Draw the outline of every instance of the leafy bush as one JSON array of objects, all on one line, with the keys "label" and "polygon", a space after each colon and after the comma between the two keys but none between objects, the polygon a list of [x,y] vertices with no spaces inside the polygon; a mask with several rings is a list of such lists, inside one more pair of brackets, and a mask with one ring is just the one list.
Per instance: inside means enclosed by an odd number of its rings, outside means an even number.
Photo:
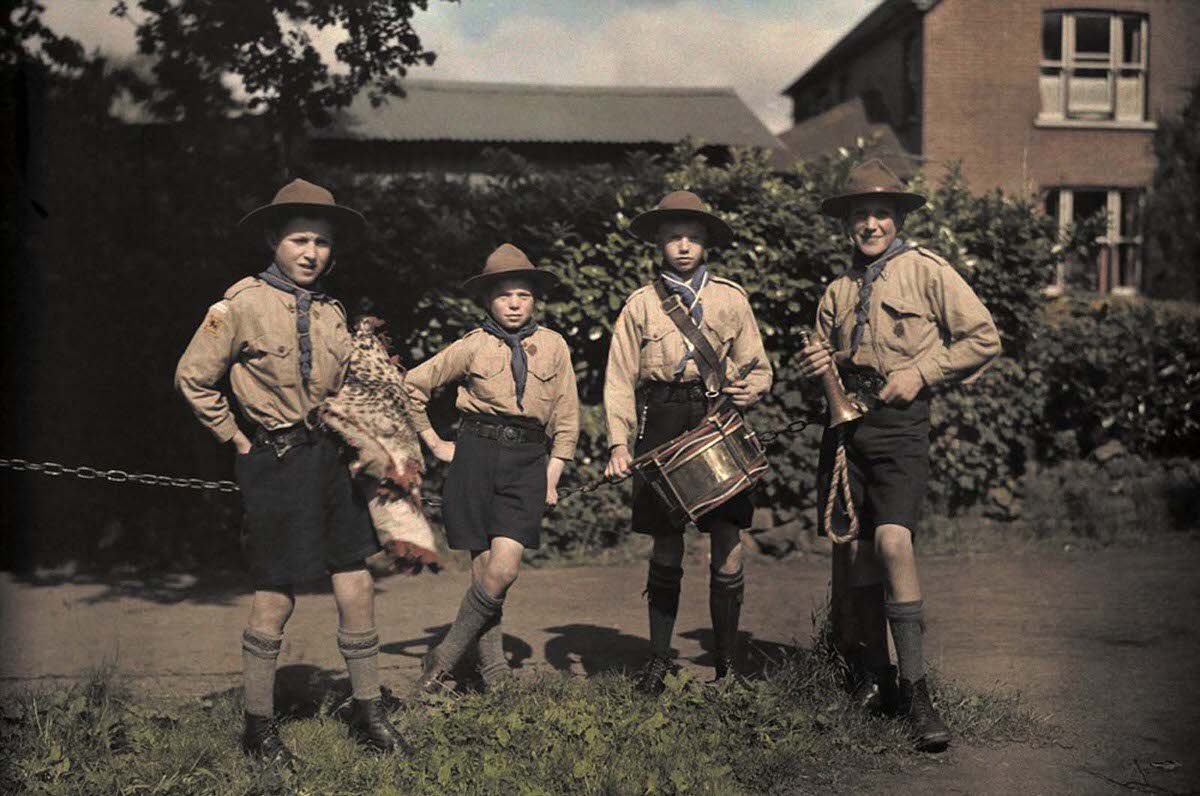
[{"label": "leafy bush", "polygon": [[1043,422],[1048,434],[1056,435],[1045,443],[1044,455],[1049,461],[1088,453],[1109,439],[1117,439],[1139,454],[1157,456],[1195,456],[1200,447],[1200,401],[1195,400],[1200,381],[1200,309],[1194,305],[1112,299],[1075,299],[1060,300],[1047,308],[1044,327],[1030,356],[1031,366],[1042,371],[1047,393]]}]

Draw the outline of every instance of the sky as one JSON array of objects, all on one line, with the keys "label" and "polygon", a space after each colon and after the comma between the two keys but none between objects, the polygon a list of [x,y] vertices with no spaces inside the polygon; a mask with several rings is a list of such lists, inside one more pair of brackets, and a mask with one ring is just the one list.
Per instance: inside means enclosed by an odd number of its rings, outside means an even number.
[{"label": "sky", "polygon": [[[430,0],[428,11],[417,13],[413,24],[424,45],[439,54],[434,66],[411,69],[409,77],[532,83],[651,86],[731,86],[774,133],[790,127],[790,102],[779,93],[877,4],[879,0],[464,0],[457,2]],[[110,16],[111,0],[45,0],[44,20],[53,30],[79,39],[87,47],[115,55],[132,54],[135,48],[133,24]],[[331,60],[336,32],[319,42],[319,49]]]}]

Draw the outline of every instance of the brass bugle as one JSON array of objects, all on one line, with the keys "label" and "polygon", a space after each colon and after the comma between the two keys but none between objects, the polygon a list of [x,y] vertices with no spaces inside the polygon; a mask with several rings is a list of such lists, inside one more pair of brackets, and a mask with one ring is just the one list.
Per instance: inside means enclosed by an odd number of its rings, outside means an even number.
[{"label": "brass bugle", "polygon": [[[862,405],[848,397],[840,378],[836,365],[832,362],[830,366],[821,376],[821,382],[829,412],[829,420],[828,427],[833,428],[860,418],[867,412]],[[811,343],[811,334],[806,330],[800,330],[803,347],[808,347]]]}]

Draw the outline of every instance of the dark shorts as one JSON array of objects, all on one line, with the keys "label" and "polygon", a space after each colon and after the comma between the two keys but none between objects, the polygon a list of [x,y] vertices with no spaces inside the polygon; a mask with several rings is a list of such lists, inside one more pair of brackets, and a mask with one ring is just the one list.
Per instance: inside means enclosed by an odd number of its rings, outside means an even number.
[{"label": "dark shorts", "polygon": [[531,550],[540,546],[541,521],[546,505],[548,451],[545,442],[512,442],[478,436],[464,429],[458,434],[455,453],[444,483],[442,514],[449,548],[475,551],[489,549],[492,538],[499,537],[511,538]]},{"label": "dark shorts", "polygon": [[244,506],[243,542],[255,587],[279,587],[312,580],[333,572],[360,567],[364,559],[380,549],[363,494],[353,482],[338,445],[326,435],[317,434],[310,441],[288,449],[281,460],[270,447],[256,445],[248,454],[236,456],[235,471]]},{"label": "dark shorts", "polygon": [[[659,402],[647,401],[645,408],[642,438],[635,444],[635,456],[646,452],[696,427],[707,414],[708,404],[702,393],[698,392],[684,400]],[[652,489],[639,477],[634,477],[633,506],[631,527],[634,532],[654,536],[664,536],[682,533],[685,525],[672,523],[667,511]],[[742,529],[751,527],[753,513],[752,488],[740,493],[708,513],[698,518],[696,525],[701,532],[709,533],[715,523],[723,521]]]},{"label": "dark shorts", "polygon": [[[908,528],[915,536],[920,519],[929,477],[929,404],[927,400],[918,400],[903,408],[881,406],[870,411],[864,418],[846,425],[846,450],[852,497],[860,526],[859,539],[874,539],[875,527],[885,524],[897,524]],[[834,429],[827,429],[822,440],[818,472],[818,502],[819,534],[826,535],[823,518],[838,437]],[[843,500],[838,494],[831,522],[839,534],[846,533],[848,522]]]}]

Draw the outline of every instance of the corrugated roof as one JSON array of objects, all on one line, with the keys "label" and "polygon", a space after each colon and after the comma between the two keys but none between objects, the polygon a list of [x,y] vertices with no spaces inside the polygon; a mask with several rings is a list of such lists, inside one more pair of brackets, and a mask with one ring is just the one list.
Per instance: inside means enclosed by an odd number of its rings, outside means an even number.
[{"label": "corrugated roof", "polygon": [[769,148],[783,147],[731,88],[618,87],[549,85],[422,80],[410,80],[403,83],[407,95],[373,109],[365,96],[359,96],[332,126],[314,132],[314,138],[395,141],[546,142],[571,143],[674,143],[688,137],[717,145],[752,145]]}]

